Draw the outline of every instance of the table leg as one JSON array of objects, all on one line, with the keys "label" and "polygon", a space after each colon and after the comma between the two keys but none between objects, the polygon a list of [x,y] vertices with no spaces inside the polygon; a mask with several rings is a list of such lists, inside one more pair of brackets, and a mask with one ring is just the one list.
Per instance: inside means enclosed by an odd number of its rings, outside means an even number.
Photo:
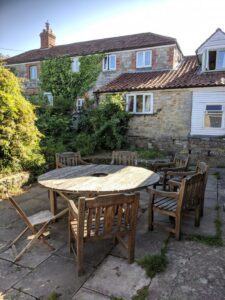
[{"label": "table leg", "polygon": [[57,213],[57,196],[55,191],[51,190],[49,190],[49,195],[50,205],[50,209],[53,215],[56,215]]}]

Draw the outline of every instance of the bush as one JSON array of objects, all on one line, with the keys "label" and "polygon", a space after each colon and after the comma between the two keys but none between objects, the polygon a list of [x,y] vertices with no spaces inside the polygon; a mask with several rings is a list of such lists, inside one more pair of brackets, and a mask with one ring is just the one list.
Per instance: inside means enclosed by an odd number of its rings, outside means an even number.
[{"label": "bush", "polygon": [[0,158],[1,156],[0,165],[0,171],[4,172],[5,169],[13,171],[18,171],[24,169],[32,169],[40,166],[44,163],[44,159],[41,153],[39,143],[41,138],[41,134],[35,125],[36,117],[34,111],[34,106],[23,97],[21,93],[21,88],[19,80],[15,76],[15,75],[1,65],[0,66]]}]

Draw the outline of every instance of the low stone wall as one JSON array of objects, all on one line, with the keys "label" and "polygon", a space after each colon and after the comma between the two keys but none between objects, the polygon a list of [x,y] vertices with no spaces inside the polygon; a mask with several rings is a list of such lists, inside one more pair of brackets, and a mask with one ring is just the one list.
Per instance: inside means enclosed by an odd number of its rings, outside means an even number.
[{"label": "low stone wall", "polygon": [[20,188],[30,180],[31,176],[32,175],[28,172],[22,172],[15,174],[4,177],[0,179],[0,194],[2,194],[6,189],[9,190],[16,189]]},{"label": "low stone wall", "polygon": [[199,159],[208,163],[210,167],[225,167],[225,137],[191,137],[180,139],[167,138],[159,139],[154,139],[135,136],[137,137],[129,137],[128,139],[130,144],[140,147],[149,149],[153,148],[164,152],[169,155],[173,154],[178,153],[186,155],[189,154],[191,158],[191,164],[195,164]]}]

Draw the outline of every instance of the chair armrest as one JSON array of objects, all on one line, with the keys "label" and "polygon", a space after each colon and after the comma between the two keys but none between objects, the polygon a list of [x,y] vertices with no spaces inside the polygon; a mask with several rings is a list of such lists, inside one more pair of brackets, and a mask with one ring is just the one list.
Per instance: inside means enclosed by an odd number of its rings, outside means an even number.
[{"label": "chair armrest", "polygon": [[162,168],[161,171],[163,171],[167,173],[169,171],[185,171],[185,167],[176,167],[172,168]]},{"label": "chair armrest", "polygon": [[195,173],[195,171],[186,171],[182,172],[176,171],[178,172],[174,171],[169,171],[168,170],[167,175],[173,177],[177,176],[180,177],[185,177],[189,175],[194,175]]},{"label": "chair armrest", "polygon": [[181,184],[181,182],[170,180],[166,183],[169,185],[169,190],[173,189],[172,190],[175,188],[180,188]]},{"label": "chair armrest", "polygon": [[157,190],[151,187],[150,187],[148,188],[147,189],[147,190],[150,194],[160,196],[172,198],[178,199],[178,197],[179,193],[177,192],[170,192]]},{"label": "chair armrest", "polygon": [[175,162],[167,162],[163,163],[157,162],[159,163],[156,162],[151,164],[153,165],[152,166],[161,168],[166,167],[172,166],[175,165]]},{"label": "chair armrest", "polygon": [[91,164],[81,159],[79,159],[79,163],[82,165],[86,165]]}]

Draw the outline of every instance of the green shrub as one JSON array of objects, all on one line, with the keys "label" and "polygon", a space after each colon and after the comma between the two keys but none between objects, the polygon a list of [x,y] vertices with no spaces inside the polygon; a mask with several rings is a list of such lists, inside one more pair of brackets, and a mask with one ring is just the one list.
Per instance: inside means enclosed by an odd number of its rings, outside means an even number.
[{"label": "green shrub", "polygon": [[41,134],[35,125],[36,117],[34,111],[34,106],[22,96],[20,82],[15,75],[1,65],[0,66],[0,155],[1,159],[0,164],[0,171],[4,173],[4,170],[18,171],[24,169],[32,169],[40,166],[44,163],[44,159],[40,149],[39,143],[41,138]]},{"label": "green shrub", "polygon": [[81,152],[81,155],[86,155],[93,154],[96,148],[96,142],[95,137],[96,136],[85,133],[80,133],[76,136],[75,141],[75,150]]}]

